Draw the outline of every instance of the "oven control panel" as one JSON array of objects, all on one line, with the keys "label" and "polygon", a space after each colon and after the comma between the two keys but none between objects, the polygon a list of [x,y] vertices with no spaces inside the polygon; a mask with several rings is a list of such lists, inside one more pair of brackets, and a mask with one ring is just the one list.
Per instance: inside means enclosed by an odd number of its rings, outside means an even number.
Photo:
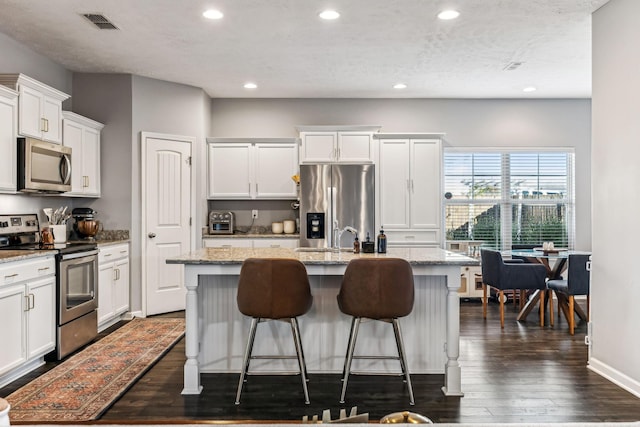
[{"label": "oven control panel", "polygon": [[38,220],[36,214],[25,214],[23,215],[0,215],[0,235],[10,235],[20,233],[33,233],[38,232]]}]

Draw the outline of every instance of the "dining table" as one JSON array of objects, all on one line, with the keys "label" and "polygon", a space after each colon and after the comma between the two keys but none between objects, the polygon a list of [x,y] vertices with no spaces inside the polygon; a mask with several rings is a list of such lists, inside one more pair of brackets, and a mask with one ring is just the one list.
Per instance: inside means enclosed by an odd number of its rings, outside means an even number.
[{"label": "dining table", "polygon": [[[562,274],[566,271],[568,258],[572,254],[588,254],[588,252],[572,250],[564,248],[545,249],[541,248],[523,249],[514,249],[503,252],[503,256],[522,260],[525,262],[543,264],[547,269],[547,280],[555,280],[562,279]],[[518,321],[524,320],[531,312],[540,299],[541,293],[539,290],[535,290],[529,297],[517,317]],[[556,293],[556,297],[558,301],[558,306],[563,312],[567,319],[569,315],[568,308],[568,299],[563,293]],[[587,316],[584,310],[576,303],[574,308],[577,315],[583,320],[587,321]],[[549,302],[550,292],[545,292],[546,297],[542,303],[546,305]],[[549,316],[554,316],[551,312]]]}]

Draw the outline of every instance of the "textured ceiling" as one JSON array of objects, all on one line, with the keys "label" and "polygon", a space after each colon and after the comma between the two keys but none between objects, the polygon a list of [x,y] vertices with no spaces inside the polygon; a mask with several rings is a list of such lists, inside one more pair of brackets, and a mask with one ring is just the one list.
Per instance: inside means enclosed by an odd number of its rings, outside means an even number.
[{"label": "textured ceiling", "polygon": [[[408,98],[421,97],[452,98],[591,97],[591,13],[609,0],[0,0],[0,31],[73,71],[88,72],[128,73],[201,87],[212,97],[267,97]],[[82,17],[82,13],[102,13],[117,26],[119,30],[99,30]],[[435,15],[445,7],[454,7],[462,13],[456,21],[439,21]],[[325,8],[334,8],[342,14],[337,21],[322,21],[316,15]],[[220,9],[226,16],[218,21],[205,20],[201,14],[208,7]],[[258,89],[248,91],[241,86],[248,81],[258,83]],[[510,62],[521,62],[522,66],[512,71],[503,70]],[[539,89],[530,95],[522,92],[524,86],[535,86]],[[391,88],[397,82],[407,83],[408,88],[401,91]]]}]

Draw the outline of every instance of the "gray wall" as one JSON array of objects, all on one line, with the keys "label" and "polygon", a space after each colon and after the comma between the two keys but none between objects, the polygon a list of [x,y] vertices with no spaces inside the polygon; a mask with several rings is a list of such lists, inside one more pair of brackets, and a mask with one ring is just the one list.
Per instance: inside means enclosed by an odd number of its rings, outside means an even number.
[{"label": "gray wall", "polygon": [[[142,308],[141,293],[141,245],[145,244],[141,239],[141,160],[141,132],[153,132],[192,137],[196,137],[196,147],[193,146],[196,172],[199,176],[203,176],[200,161],[204,152],[204,143],[210,115],[209,100],[202,89],[133,75],[132,86],[132,132],[130,136],[132,143],[131,159],[132,163],[131,235],[132,239],[131,279],[132,277],[131,303],[132,311]],[[199,207],[196,210],[193,224],[199,235],[199,228],[195,224],[202,224],[206,205],[203,190],[197,185]],[[192,247],[197,244],[194,240]]]},{"label": "gray wall", "polygon": [[[73,77],[75,98],[74,111],[106,124],[101,136],[101,177],[102,197],[98,199],[83,199],[84,205],[92,207],[98,211],[98,216],[107,229],[130,229],[131,245],[131,311],[139,311],[142,307],[141,270],[141,223],[141,132],[152,132],[194,137],[198,140],[194,149],[196,173],[201,177],[196,184],[196,194],[203,195],[204,172],[198,161],[204,157],[204,139],[210,124],[210,98],[199,88],[132,75],[76,73]],[[197,224],[205,224],[206,198],[199,196],[193,226],[199,231]]]},{"label": "gray wall", "polygon": [[131,226],[131,208],[132,158],[131,154],[132,146],[131,138],[132,128],[132,76],[125,74],[99,74],[75,73],[73,78],[74,104],[74,112],[93,119],[105,125],[101,134],[101,198],[79,200],[77,204],[95,209],[105,229],[122,229],[129,230]]},{"label": "gray wall", "polygon": [[548,100],[486,100],[464,99],[212,99],[211,137],[297,137],[295,125],[382,125],[382,132],[446,132],[445,146],[468,147],[567,147],[575,149],[576,157],[576,248],[584,250],[591,249],[591,201],[590,190],[591,110],[590,99]]},{"label": "gray wall", "polygon": [[638,232],[635,228],[640,204],[638,192],[629,190],[640,182],[640,170],[637,160],[640,156],[640,121],[640,81],[637,76],[640,65],[640,52],[637,48],[640,32],[638,21],[640,14],[640,3],[636,0],[612,0],[593,14],[593,147],[592,156],[593,220],[593,254],[591,296],[592,343],[589,366],[640,396],[640,342],[638,335],[640,313],[636,305],[640,298],[640,283],[634,269],[638,254]]},{"label": "gray wall", "polygon": [[[72,74],[63,67],[42,55],[33,51],[2,33],[0,33],[0,73],[21,73],[36,79],[68,94],[72,94],[71,87]],[[15,195],[0,194],[0,213],[4,214],[25,213],[38,213],[40,222],[46,220],[40,210],[44,207],[50,207],[67,206],[71,209],[74,205],[75,200],[67,198],[58,197],[26,195],[21,194]],[[70,101],[64,102],[64,108],[69,108]]]}]

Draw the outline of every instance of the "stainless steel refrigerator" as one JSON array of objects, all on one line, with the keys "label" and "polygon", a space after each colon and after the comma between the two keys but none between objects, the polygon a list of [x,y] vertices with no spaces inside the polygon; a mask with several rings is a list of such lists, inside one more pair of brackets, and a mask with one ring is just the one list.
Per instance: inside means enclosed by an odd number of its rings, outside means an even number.
[{"label": "stainless steel refrigerator", "polygon": [[[342,231],[348,226],[355,229],[361,242],[365,240],[367,234],[375,241],[375,166],[371,164],[306,164],[300,166],[300,247],[334,248],[335,229]],[[350,232],[343,232],[338,247],[353,247],[354,234]]]}]

